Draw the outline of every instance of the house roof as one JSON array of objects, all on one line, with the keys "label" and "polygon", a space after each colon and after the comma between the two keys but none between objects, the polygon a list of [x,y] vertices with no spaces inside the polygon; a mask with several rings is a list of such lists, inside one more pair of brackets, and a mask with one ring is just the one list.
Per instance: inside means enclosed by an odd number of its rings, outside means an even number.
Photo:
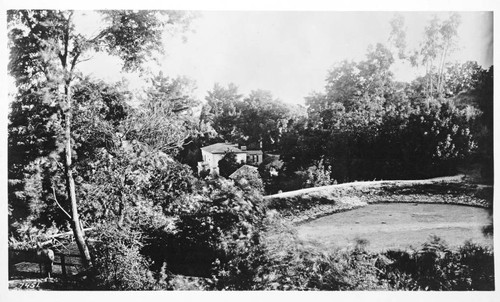
[{"label": "house roof", "polygon": [[258,176],[258,168],[253,166],[248,165],[244,165],[238,169],[230,175],[229,174],[229,178],[233,179],[234,178],[241,175],[244,176],[246,176],[252,174],[257,174]]},{"label": "house roof", "polygon": [[239,153],[245,153],[245,151],[243,151],[237,147],[237,144],[225,143],[218,143],[207,146],[201,148],[202,150],[213,154],[230,152]]}]

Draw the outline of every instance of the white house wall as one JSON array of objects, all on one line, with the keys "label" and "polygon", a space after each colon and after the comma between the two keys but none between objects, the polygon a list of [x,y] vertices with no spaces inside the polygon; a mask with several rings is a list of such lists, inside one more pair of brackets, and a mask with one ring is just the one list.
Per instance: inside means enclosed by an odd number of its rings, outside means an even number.
[{"label": "white house wall", "polygon": [[238,163],[242,162],[246,163],[247,161],[247,154],[245,153],[237,153],[236,156],[236,160]]},{"label": "white house wall", "polygon": [[[202,150],[202,153],[203,161],[209,164],[210,169],[213,169],[218,167],[218,162],[223,158],[225,154],[213,154],[209,152]],[[245,153],[236,153],[236,160],[239,164],[242,160],[245,164],[247,160],[247,154]]]}]

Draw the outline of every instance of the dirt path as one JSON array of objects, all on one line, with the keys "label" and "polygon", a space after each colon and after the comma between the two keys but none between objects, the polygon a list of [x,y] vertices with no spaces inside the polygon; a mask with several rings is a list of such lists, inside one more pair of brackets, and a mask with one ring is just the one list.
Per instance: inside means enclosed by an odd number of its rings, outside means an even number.
[{"label": "dirt path", "polygon": [[344,183],[340,184],[320,187],[316,187],[297,190],[280,193],[272,195],[268,195],[263,198],[267,199],[280,198],[293,197],[315,192],[336,189],[355,187],[357,188],[370,187],[377,187],[385,185],[420,185],[436,183],[442,182],[451,183],[456,183],[460,182],[464,179],[464,175],[457,175],[455,176],[451,176],[420,180],[392,180],[370,181],[364,181]]}]

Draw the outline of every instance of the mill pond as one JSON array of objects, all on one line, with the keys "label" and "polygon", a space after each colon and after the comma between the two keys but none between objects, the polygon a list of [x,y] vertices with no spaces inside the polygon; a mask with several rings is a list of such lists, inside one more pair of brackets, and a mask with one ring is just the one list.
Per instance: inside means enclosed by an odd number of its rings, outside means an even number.
[{"label": "mill pond", "polygon": [[305,241],[328,249],[353,245],[360,241],[364,241],[368,250],[379,252],[385,250],[411,247],[419,247],[433,235],[437,236],[445,240],[450,247],[455,247],[463,244],[467,240],[471,240],[472,242],[493,247],[493,238],[485,234],[483,230],[492,223],[492,217],[487,209],[477,207],[443,204],[393,203],[375,204],[345,212],[330,215],[299,225],[297,229],[299,238]]}]

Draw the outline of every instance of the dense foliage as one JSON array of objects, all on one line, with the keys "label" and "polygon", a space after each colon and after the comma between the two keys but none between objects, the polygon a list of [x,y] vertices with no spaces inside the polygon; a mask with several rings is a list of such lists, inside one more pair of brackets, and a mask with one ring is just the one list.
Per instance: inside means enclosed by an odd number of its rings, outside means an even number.
[{"label": "dense foliage", "polygon": [[[46,178],[51,182],[53,198],[68,220],[85,266],[92,266],[90,253],[84,236],[77,197],[77,186],[75,178],[76,166],[74,162],[79,162],[74,156],[76,146],[74,140],[79,136],[74,132],[75,116],[75,104],[79,106],[75,87],[83,77],[77,66],[94,52],[104,52],[122,59],[123,70],[138,70],[143,62],[154,52],[163,52],[162,34],[167,24],[171,25],[176,24],[183,28],[190,22],[189,14],[169,11],[101,11],[103,26],[90,38],[76,31],[74,11],[66,10],[9,10],[7,14],[9,33],[10,58],[8,67],[10,74],[14,77],[17,90],[17,100],[23,102],[27,92],[37,90],[37,101],[51,107],[52,113],[42,124],[55,125],[60,129],[51,136],[58,142],[51,146],[49,162],[51,166],[41,170],[47,171],[53,175]],[[61,186],[66,191],[64,200],[70,210],[66,212],[57,199],[56,186]],[[47,158],[38,157],[33,160],[48,163]]]},{"label": "dense foliage", "polygon": [[212,90],[208,92],[207,101],[202,110],[200,118],[200,123],[207,123],[211,125],[220,139],[230,141],[244,145],[250,148],[261,148],[266,151],[272,151],[279,148],[282,133],[292,121],[303,115],[303,108],[296,106],[288,105],[279,100],[275,99],[269,91],[257,90],[253,91],[245,98],[239,94],[236,86],[231,84],[226,88],[216,84]]},{"label": "dense foliage", "polygon": [[450,250],[441,238],[431,238],[419,248],[407,250],[390,250],[379,253],[368,252],[366,248],[367,242],[359,240],[354,248],[330,251],[320,251],[318,247],[306,247],[298,242],[292,230],[283,224],[268,218],[267,236],[248,253],[242,254],[227,266],[222,277],[217,280],[218,288],[238,290],[441,290],[494,290],[493,252],[489,249],[467,242],[456,250]]},{"label": "dense foliage", "polygon": [[[394,83],[384,75],[378,75],[381,67],[370,69],[362,62],[356,67],[360,70],[368,69],[377,74],[362,75],[361,71],[355,75],[351,74],[352,65],[343,65],[332,70],[330,77],[336,79],[327,88],[327,93],[314,95],[307,100],[309,104],[309,119],[283,134],[281,157],[285,164],[282,172],[290,174],[307,168],[316,161],[323,160],[332,166],[331,177],[340,182],[359,180],[426,178],[456,173],[459,167],[475,156],[488,157],[485,153],[491,154],[491,149],[482,138],[485,133],[480,108],[473,103],[459,103],[453,98],[427,99],[421,100],[404,91],[410,89],[406,84]],[[366,84],[364,77],[372,79],[380,76],[382,87],[374,89],[372,84]],[[354,91],[346,91],[344,87],[352,87],[360,84],[344,83],[348,81],[363,82],[367,87]]]},{"label": "dense foliage", "polygon": [[232,152],[227,152],[223,157],[218,163],[219,170],[219,174],[224,177],[227,178],[234,172],[244,164],[239,162],[238,163],[236,154]]}]

